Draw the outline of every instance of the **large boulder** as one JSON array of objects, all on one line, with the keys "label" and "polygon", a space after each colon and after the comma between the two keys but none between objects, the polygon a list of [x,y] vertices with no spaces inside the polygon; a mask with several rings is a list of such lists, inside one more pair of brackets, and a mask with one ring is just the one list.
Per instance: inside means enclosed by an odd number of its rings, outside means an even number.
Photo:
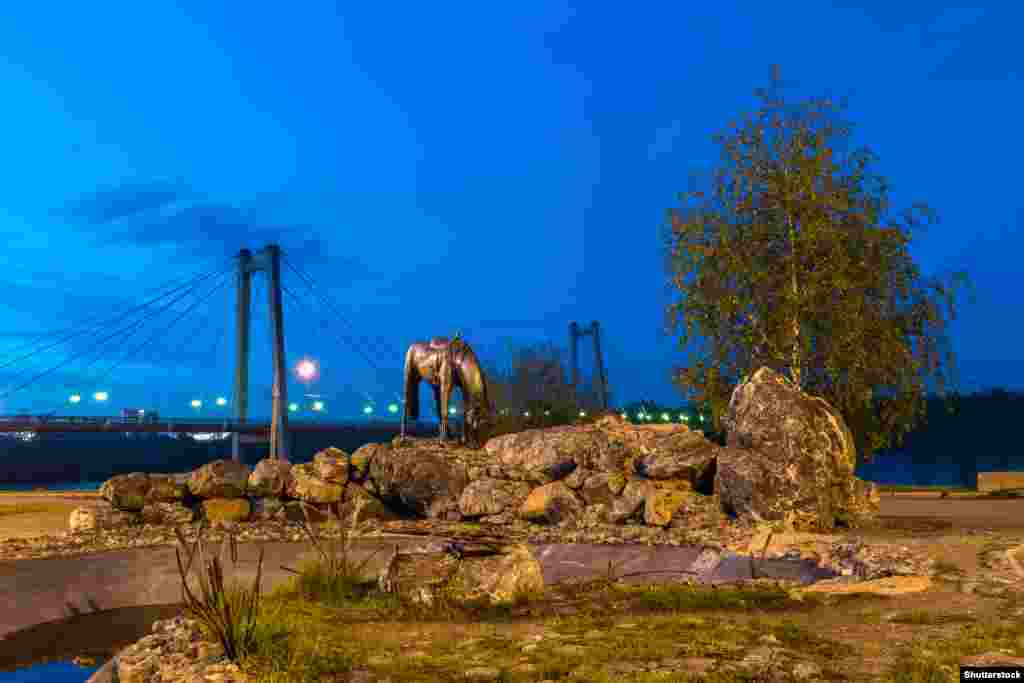
[{"label": "large boulder", "polygon": [[247,465],[227,459],[218,459],[204,465],[192,472],[188,481],[188,489],[192,495],[201,498],[240,498],[245,496],[250,472]]},{"label": "large boulder", "polygon": [[519,508],[519,514],[522,519],[533,522],[551,524],[565,523],[577,517],[583,511],[584,503],[577,494],[561,482],[556,481],[538,487],[532,490]]},{"label": "large boulder", "polygon": [[256,497],[280,497],[284,495],[292,479],[291,470],[292,466],[289,462],[276,458],[266,458],[258,462],[249,476],[247,482],[247,491],[249,495]]},{"label": "large boulder", "polygon": [[145,497],[146,504],[153,503],[164,503],[179,502],[185,499],[188,493],[186,484],[170,474],[149,474],[149,481],[150,485]]},{"label": "large boulder", "polygon": [[325,481],[332,483],[345,484],[349,479],[349,455],[340,449],[333,447],[329,447],[313,455],[313,464],[318,476]]},{"label": "large boulder", "polygon": [[652,486],[651,481],[644,479],[635,478],[627,481],[620,495],[614,499],[608,512],[609,520],[613,523],[620,524],[625,522],[641,511]]},{"label": "large boulder", "polygon": [[117,509],[109,502],[105,500],[98,500],[86,505],[74,508],[69,517],[69,527],[72,532],[97,531],[131,525],[140,522],[140,513],[121,510]]},{"label": "large boulder", "polygon": [[365,521],[372,519],[384,521],[391,521],[399,519],[398,515],[384,504],[380,499],[366,491],[364,487],[354,483],[350,483],[345,486],[344,502],[339,509],[339,519],[346,524],[357,525]]},{"label": "large boulder", "polygon": [[350,471],[349,476],[352,481],[361,482],[368,476],[370,464],[377,453],[389,450],[390,446],[386,444],[370,443],[363,446],[353,452],[349,458]]},{"label": "large boulder", "polygon": [[319,469],[315,463],[305,463],[291,466],[291,477],[286,490],[288,496],[309,503],[319,504],[328,503],[338,503],[342,501],[345,485],[324,480],[319,475]]},{"label": "large boulder", "polygon": [[665,434],[654,433],[655,446],[635,461],[635,471],[640,475],[653,479],[687,479],[697,488],[709,494],[712,492],[715,473],[715,466],[719,447],[705,438],[700,432],[690,430],[684,425],[672,425],[682,429]]},{"label": "large boulder", "polygon": [[444,596],[456,600],[479,600],[484,602],[497,603],[512,601],[519,594],[540,591],[544,585],[541,565],[528,546],[520,544],[498,547],[481,544],[450,544],[436,543],[407,552],[394,553],[378,576],[378,583],[381,588],[413,603],[430,604]]},{"label": "large boulder", "polygon": [[530,491],[530,487],[522,482],[510,481],[484,477],[471,482],[463,489],[459,499],[459,510],[464,517],[475,517],[498,514],[507,509],[517,508],[526,498]]},{"label": "large boulder", "polygon": [[410,514],[420,517],[440,518],[457,509],[459,498],[469,482],[466,466],[460,462],[460,451],[467,450],[455,448],[438,451],[420,447],[414,440],[406,440],[410,443],[377,450],[369,466],[369,475],[376,493],[385,504],[396,512]]},{"label": "large boulder", "polygon": [[112,477],[102,484],[99,491],[100,497],[113,505],[117,509],[136,512],[141,511],[145,504],[147,495],[151,486],[149,475],[140,471]]},{"label": "large boulder", "polygon": [[[601,503],[610,505],[618,493],[624,487],[625,481],[621,477],[613,480],[614,475],[606,472],[598,472],[587,476],[577,491],[588,505],[592,505]],[[622,486],[618,486],[618,492],[615,488],[619,482],[622,479]]]},{"label": "large boulder", "polygon": [[142,519],[145,523],[158,525],[167,524],[172,525],[189,524],[195,520],[195,512],[192,507],[187,506],[180,501],[150,501],[144,506],[141,512]]},{"label": "large boulder", "polygon": [[593,471],[623,471],[631,453],[629,445],[621,439],[612,438],[606,430],[594,425],[575,425],[536,429],[531,429],[490,439],[483,448],[503,468],[523,471],[531,482],[541,484],[568,478],[578,466]]},{"label": "large boulder", "polygon": [[839,412],[822,399],[806,394],[784,377],[767,368],[762,368],[734,390],[724,424],[727,431],[727,448],[718,452],[715,488],[725,511],[761,520],[780,521],[796,529],[829,530],[838,525],[857,525],[877,515],[877,505],[872,502],[872,488],[863,486],[855,476],[856,452],[852,434]]},{"label": "large boulder", "polygon": [[212,524],[218,524],[248,521],[251,511],[251,504],[247,498],[236,498],[217,497],[203,500],[201,504],[203,518]]}]

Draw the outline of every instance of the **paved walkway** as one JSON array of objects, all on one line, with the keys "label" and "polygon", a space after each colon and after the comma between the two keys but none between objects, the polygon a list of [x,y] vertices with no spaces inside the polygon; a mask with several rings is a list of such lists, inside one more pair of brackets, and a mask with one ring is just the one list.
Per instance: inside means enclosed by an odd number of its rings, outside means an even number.
[{"label": "paved walkway", "polygon": [[[114,551],[71,558],[49,558],[0,562],[0,637],[37,624],[60,620],[76,614],[133,606],[170,604],[182,602],[182,585],[173,546]],[[722,556],[693,547],[626,545],[551,544],[534,546],[547,583],[605,574],[609,560],[617,565],[619,574],[655,571],[659,573],[626,579],[641,582],[674,580],[685,574],[666,570],[696,571],[698,580],[714,582],[751,578],[749,560],[731,555]],[[270,542],[238,545],[238,565],[234,574],[229,561],[226,574],[250,585],[254,581],[259,550],[264,547],[262,590],[268,592],[294,576],[280,567],[297,568],[303,561],[318,557],[308,543]],[[377,551],[367,568],[368,573],[377,574],[396,545],[405,550],[437,540],[429,537],[398,537],[355,541],[352,556],[357,561]],[[825,577],[813,564],[770,560],[758,569],[762,575],[810,582]]]}]

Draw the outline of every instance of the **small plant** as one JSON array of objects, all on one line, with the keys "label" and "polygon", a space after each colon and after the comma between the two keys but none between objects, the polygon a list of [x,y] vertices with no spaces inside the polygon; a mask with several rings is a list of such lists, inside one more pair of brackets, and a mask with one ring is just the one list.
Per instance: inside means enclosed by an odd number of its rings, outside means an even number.
[{"label": "small plant", "polygon": [[352,543],[351,528],[338,519],[340,539],[332,539],[328,541],[326,549],[320,539],[316,524],[312,522],[307,509],[302,507],[304,520],[298,522],[320,556],[320,561],[300,571],[282,565],[282,569],[297,575],[300,591],[305,595],[315,595],[321,600],[328,603],[343,602],[356,596],[361,588],[367,583],[364,577],[364,569],[381,549],[376,550],[360,562],[353,561],[350,556]]},{"label": "small plant", "polygon": [[[207,560],[202,535],[205,526],[202,522],[198,529],[196,541],[190,549],[179,526],[175,526],[175,532],[182,547],[187,555],[187,564],[183,567],[179,548],[175,549],[178,567],[182,580],[185,608],[188,613],[200,622],[201,626],[223,646],[225,656],[236,664],[252,650],[255,644],[256,617],[258,613],[263,555],[263,548],[260,549],[255,580],[252,588],[248,590],[236,584],[226,587],[221,560],[215,556]],[[192,564],[198,555],[200,562],[199,578],[201,597],[196,597],[189,587],[187,577]],[[234,532],[228,531],[228,545],[233,564],[237,565],[237,544]]]}]

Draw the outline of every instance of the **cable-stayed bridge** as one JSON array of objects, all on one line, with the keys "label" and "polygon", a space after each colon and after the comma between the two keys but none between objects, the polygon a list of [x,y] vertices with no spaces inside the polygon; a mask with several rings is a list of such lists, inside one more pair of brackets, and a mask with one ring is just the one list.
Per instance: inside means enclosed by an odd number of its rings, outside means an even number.
[{"label": "cable-stayed bridge", "polygon": [[[53,396],[55,405],[50,411],[21,410],[15,415],[0,415],[0,433],[30,438],[35,434],[59,432],[188,433],[213,437],[232,434],[234,460],[241,460],[241,446],[246,443],[270,443],[270,456],[288,460],[288,434],[302,432],[339,432],[399,428],[403,401],[400,392],[404,354],[376,336],[368,342],[320,285],[273,243],[255,254],[246,249],[187,279],[173,281],[146,293],[147,301],[116,314],[102,313],[61,332],[43,334],[0,357],[0,372],[14,375],[0,395],[0,401],[31,392]],[[231,389],[213,400],[173,401],[172,418],[151,409],[121,409],[121,417],[75,415],[86,406],[98,411],[114,404],[109,391],[111,378],[135,377],[131,386],[145,386],[145,392],[158,395],[168,386],[185,384],[180,373],[167,386],[133,375],[141,370],[166,367],[182,357],[197,358],[201,338],[219,325],[221,329],[204,359],[213,359],[209,380]],[[310,393],[320,377],[315,359],[305,358],[288,368],[284,329],[285,312],[294,327],[308,325],[306,341],[314,346],[335,342],[356,352],[374,373],[374,380],[361,382],[340,372],[331,373],[331,381],[343,384],[348,392],[347,405],[361,405],[362,420],[327,420],[328,406],[337,394]],[[273,380],[270,393],[271,419],[258,421],[250,415],[249,365],[252,352],[253,301],[264,301]],[[596,358],[595,377],[603,392],[605,379],[599,351],[597,322],[584,333],[573,322],[570,328],[574,386],[579,373],[576,340],[584,334],[593,334]],[[234,367],[230,378],[216,374],[228,368],[218,353],[222,341],[234,336]],[[85,364],[58,389],[50,386],[58,372],[77,361]],[[221,291],[230,297],[203,317],[195,312]],[[169,343],[186,318],[196,324],[168,354]],[[61,357],[60,361],[40,371],[18,366],[37,362],[48,355]],[[288,400],[289,378],[306,386],[299,401]],[[386,374],[367,349],[388,355]],[[204,406],[215,405],[216,418],[201,416]],[[107,368],[94,374],[89,369],[113,358]],[[457,404],[448,410],[457,421],[460,411]],[[151,322],[157,328],[147,335],[141,334]],[[170,317],[163,325],[155,325],[162,317]]]},{"label": "cable-stayed bridge", "polygon": [[[70,356],[38,373],[23,369],[15,372],[16,380],[0,394],[0,400],[47,386],[44,381],[76,360],[88,360],[77,381],[66,382],[60,403],[52,411],[0,416],[0,433],[95,432],[229,433],[233,435],[233,457],[239,461],[241,443],[270,441],[271,457],[288,458],[288,433],[344,431],[366,428],[366,423],[325,421],[326,403],[320,395],[308,393],[310,383],[317,378],[319,368],[307,358],[299,365],[300,378],[307,386],[306,398],[317,398],[304,407],[288,400],[289,370],[286,366],[284,327],[285,310],[299,323],[318,320],[320,324],[312,336],[324,342],[331,338],[355,350],[377,374],[378,399],[381,369],[365,351],[366,342],[317,283],[276,245],[270,245],[254,254],[245,248],[231,259],[182,282],[176,281],[158,288],[156,296],[117,315],[100,315],[57,334],[46,334],[12,351],[0,364],[0,371],[34,360],[58,347],[70,348]],[[145,362],[144,353],[167,341],[171,330],[215,294],[228,288],[234,282],[235,303],[211,314],[186,339],[185,346],[194,347],[203,328],[219,318],[226,328],[233,307],[235,359],[232,387],[228,397],[219,396],[215,403],[231,415],[206,419],[197,415],[204,401],[192,399],[193,416],[164,417],[141,409],[137,419],[109,416],[82,416],[71,414],[91,395],[94,405],[110,405],[110,393],[104,390],[115,372],[129,361]],[[249,416],[252,303],[254,286],[260,282],[252,277],[253,273],[264,273],[273,374],[270,421],[256,421]],[[331,323],[341,323],[350,328],[350,335],[340,331],[283,282],[282,267],[286,267],[323,311],[329,311]],[[393,385],[386,406],[391,422],[373,420],[373,426],[398,425],[401,397]],[[145,325],[170,312],[174,319],[136,344],[130,344]],[[346,387],[363,398],[363,417],[375,418],[377,401],[370,393]],[[86,370],[112,355],[118,358],[102,372],[90,378]],[[316,419],[289,419],[300,410],[312,410]],[[216,351],[223,335],[216,336],[212,354],[216,360]],[[388,384],[401,379],[401,372],[392,372]],[[81,338],[91,338],[93,343],[82,348]],[[160,365],[150,352],[150,364]],[[374,339],[377,348],[384,342]]]}]

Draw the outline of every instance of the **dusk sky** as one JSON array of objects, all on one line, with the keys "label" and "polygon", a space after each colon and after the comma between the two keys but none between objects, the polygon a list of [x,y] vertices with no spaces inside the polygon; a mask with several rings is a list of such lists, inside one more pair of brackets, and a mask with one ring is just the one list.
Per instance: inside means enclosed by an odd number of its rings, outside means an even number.
[{"label": "dusk sky", "polygon": [[[506,346],[550,341],[566,347],[568,323],[601,321],[609,381],[618,400],[681,401],[667,374],[688,359],[661,330],[667,297],[660,239],[667,208],[675,206],[691,172],[708,172],[719,160],[711,136],[757,105],[752,90],[766,84],[774,62],[794,87],[790,97],[848,93],[856,142],[872,146],[899,209],[921,199],[937,210],[941,222],[913,240],[909,251],[925,277],[966,270],[975,287],[962,292],[952,337],[962,391],[1024,386],[1020,292],[1024,246],[1019,165],[1024,145],[1016,127],[1022,104],[1021,9],[995,2],[989,9],[944,8],[937,3],[687,3],[580,3],[577,9],[558,2],[402,4],[299,2],[285,10],[280,4],[152,1],[143,3],[5,3],[0,11],[0,101],[3,105],[0,225],[4,243],[0,365],[38,335],[142,303],[163,284],[206,271],[246,247],[255,250],[276,241],[358,327],[377,371],[339,338],[352,332],[331,313],[327,332],[289,303],[284,311],[289,366],[307,354],[323,362],[322,378],[313,386],[335,418],[355,417],[368,396],[382,406],[401,392],[403,352],[410,342],[461,331],[485,361],[507,360]],[[0,402],[0,412],[97,413],[138,406],[186,416],[192,397],[204,400],[203,416],[217,415],[213,397],[230,395],[233,375],[233,289],[229,285],[164,333],[173,313],[105,344],[105,356],[86,351],[108,332],[97,332],[0,370],[3,392],[79,352],[81,358]],[[270,351],[263,281],[254,300],[251,415],[269,415]],[[103,378],[103,371],[156,331],[156,342]],[[285,268],[285,286],[313,306],[301,280]],[[111,392],[106,409],[89,404],[98,389]],[[72,410],[66,398],[76,391],[86,400]]]}]

